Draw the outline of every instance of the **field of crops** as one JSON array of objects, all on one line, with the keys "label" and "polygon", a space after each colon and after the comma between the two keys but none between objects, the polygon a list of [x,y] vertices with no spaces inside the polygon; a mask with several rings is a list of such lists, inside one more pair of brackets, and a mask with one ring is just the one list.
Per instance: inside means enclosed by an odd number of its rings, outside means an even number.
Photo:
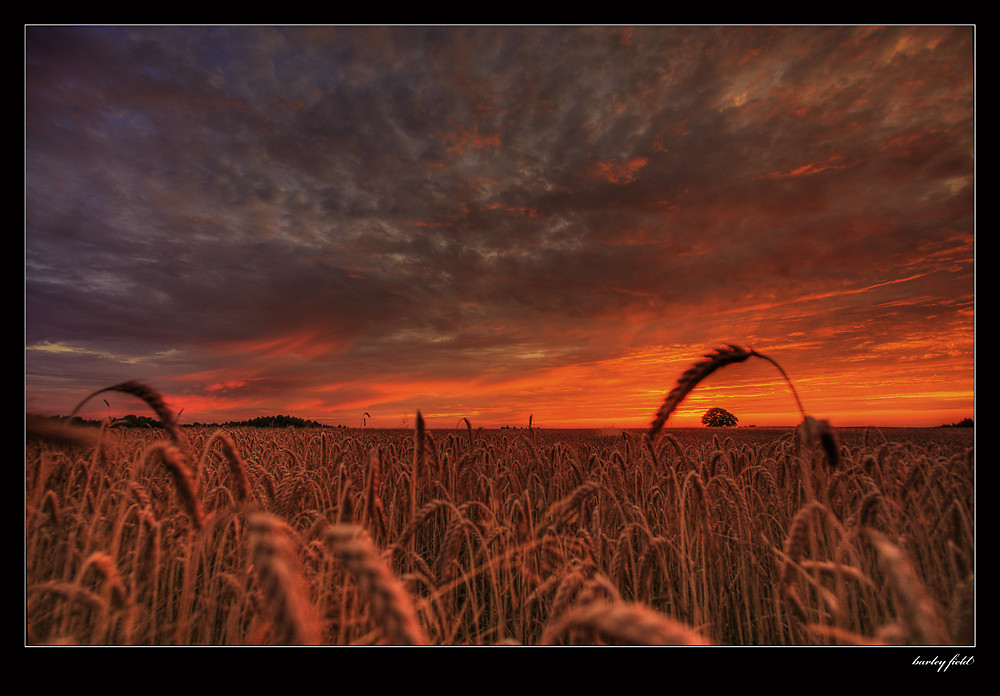
[{"label": "field of crops", "polygon": [[30,425],[26,447],[25,590],[26,644],[201,645],[496,645],[500,644],[965,645],[974,643],[974,471],[972,428],[814,430],[809,419],[801,428],[663,429],[650,441],[642,431],[482,430],[464,418],[451,430],[424,430],[420,416],[414,430],[135,428],[71,428],[64,424]]}]

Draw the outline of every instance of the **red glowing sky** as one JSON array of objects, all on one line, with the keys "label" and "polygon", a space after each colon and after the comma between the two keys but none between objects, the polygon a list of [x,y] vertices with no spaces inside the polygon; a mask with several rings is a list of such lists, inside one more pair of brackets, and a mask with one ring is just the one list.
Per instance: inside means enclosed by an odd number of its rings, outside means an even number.
[{"label": "red glowing sky", "polygon": [[[130,379],[143,380],[164,394],[185,422],[219,422],[280,413],[345,425],[400,426],[421,412],[430,427],[452,427],[465,416],[478,426],[644,427],[685,368],[722,342],[749,345],[777,360],[792,379],[808,413],[840,425],[939,425],[974,416],[974,27],[902,27],[27,27],[25,31],[25,410],[66,415],[88,392]],[[799,419],[793,396],[773,365],[751,360],[716,372],[688,397],[669,425],[694,425],[711,405],[734,411],[742,424],[788,425]],[[144,412],[133,398],[108,394],[112,415]],[[108,415],[99,398],[84,415]]]}]

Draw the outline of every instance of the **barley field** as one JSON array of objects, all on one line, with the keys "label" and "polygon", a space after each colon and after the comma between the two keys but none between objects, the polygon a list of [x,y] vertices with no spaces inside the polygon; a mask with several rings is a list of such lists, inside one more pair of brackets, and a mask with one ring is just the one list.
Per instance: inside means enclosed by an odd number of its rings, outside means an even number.
[{"label": "barley field", "polygon": [[593,645],[606,644],[735,645],[932,645],[973,643],[974,476],[971,429],[855,429],[836,431],[836,451],[809,437],[808,428],[664,429],[654,441],[643,431],[482,430],[463,418],[453,430],[424,430],[420,417],[413,431],[360,429],[153,429],[30,427],[26,451],[25,585],[26,644],[122,645]]},{"label": "barley field", "polygon": [[[806,415],[791,381],[777,362],[750,349],[726,345],[695,363],[677,380],[646,431],[567,431],[529,428],[483,430],[463,417],[452,430],[427,430],[418,411],[414,430],[180,427],[159,393],[142,383],[126,382],[93,392],[121,391],[146,402],[162,428],[79,427],[66,420],[26,418],[25,625],[26,644],[147,645],[971,645],[975,642],[973,428],[841,429]],[[664,429],[670,415],[701,380],[722,367],[754,358],[774,363],[793,394],[803,419],[795,428]]]}]

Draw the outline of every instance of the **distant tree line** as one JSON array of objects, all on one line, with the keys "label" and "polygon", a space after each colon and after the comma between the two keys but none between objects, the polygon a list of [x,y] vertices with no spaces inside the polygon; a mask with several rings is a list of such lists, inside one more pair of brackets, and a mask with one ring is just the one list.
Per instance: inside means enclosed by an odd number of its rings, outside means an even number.
[{"label": "distant tree line", "polygon": [[[274,416],[264,416],[242,421],[230,421],[222,424],[214,423],[203,423],[195,422],[189,425],[193,427],[228,427],[285,428],[325,428],[332,427],[315,421],[287,415],[278,415]],[[111,423],[112,427],[143,428],[157,429],[162,427],[161,422],[157,419],[146,416],[129,415],[112,419]],[[78,416],[69,419],[70,424],[79,425],[99,426],[102,421],[84,419]],[[338,424],[337,428],[347,427]],[[56,417],[59,421],[64,419]]]},{"label": "distant tree line", "polygon": [[[119,418],[112,419],[110,423],[115,427],[154,428],[161,428],[162,426],[159,420],[151,417],[130,414]],[[47,418],[57,421],[64,421],[75,426],[84,426],[99,427],[104,420],[85,419],[78,416],[74,416],[67,419],[60,416],[34,416],[27,414],[29,417],[42,418]]]},{"label": "distant tree line", "polygon": [[942,425],[941,427],[945,428],[954,427],[974,427],[974,422],[972,418],[966,418],[961,421],[956,423]]},{"label": "distant tree line", "polygon": [[158,428],[162,427],[160,421],[150,417],[130,414],[120,418],[114,419],[113,423],[118,427],[154,428]]},{"label": "distant tree line", "polygon": [[264,416],[238,422],[230,422],[223,425],[229,427],[283,428],[292,427],[295,428],[312,428],[325,427],[320,423],[313,420],[309,420],[287,415],[277,415],[275,416]]}]

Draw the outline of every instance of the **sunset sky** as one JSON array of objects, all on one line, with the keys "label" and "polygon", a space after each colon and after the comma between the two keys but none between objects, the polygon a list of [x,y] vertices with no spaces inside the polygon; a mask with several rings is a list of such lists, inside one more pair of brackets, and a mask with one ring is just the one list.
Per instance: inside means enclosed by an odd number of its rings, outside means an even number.
[{"label": "sunset sky", "polygon": [[[89,392],[129,379],[143,380],[163,394],[185,424],[283,414],[353,426],[411,426],[419,409],[430,427],[452,428],[464,417],[481,426],[645,427],[684,369],[723,342],[751,346],[783,365],[809,414],[837,425],[941,425],[974,416],[975,238],[975,29],[971,27],[25,27],[25,411],[66,415]],[[667,425],[697,425],[709,406],[727,408],[745,425],[793,425],[800,419],[793,396],[773,365],[753,359],[715,373],[692,393]],[[112,415],[153,414],[132,396],[105,393]],[[104,417],[110,409],[97,397],[83,415]]]}]

